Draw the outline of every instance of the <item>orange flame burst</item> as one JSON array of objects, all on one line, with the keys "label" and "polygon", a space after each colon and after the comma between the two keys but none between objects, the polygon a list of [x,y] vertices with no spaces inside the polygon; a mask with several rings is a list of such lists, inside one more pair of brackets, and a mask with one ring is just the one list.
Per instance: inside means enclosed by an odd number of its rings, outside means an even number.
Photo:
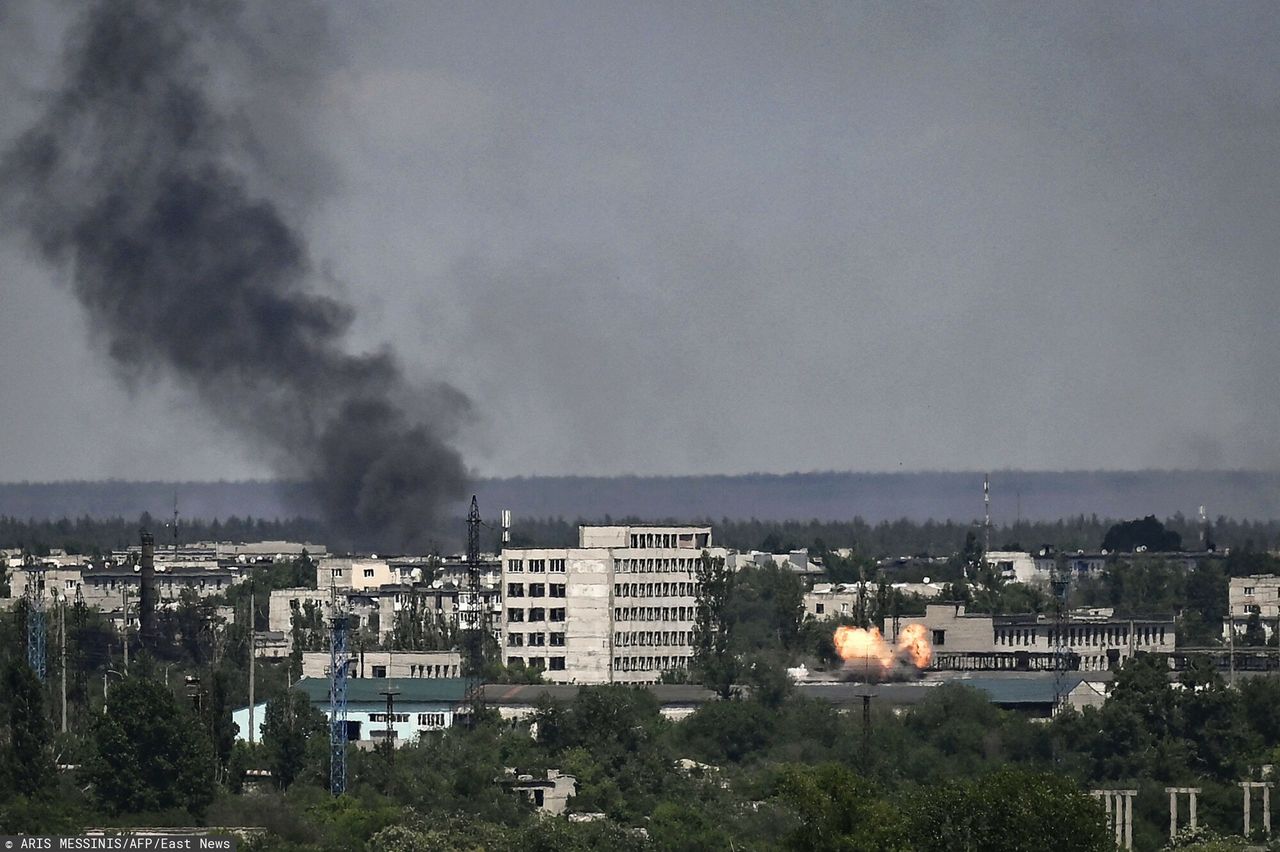
[{"label": "orange flame burst", "polygon": [[841,626],[836,629],[834,636],[835,648],[847,667],[864,672],[875,679],[887,678],[899,663],[911,666],[918,670],[926,669],[932,660],[932,651],[924,625],[913,623],[905,626],[899,632],[897,646],[891,646],[883,637],[878,628],[863,629],[855,627]]}]

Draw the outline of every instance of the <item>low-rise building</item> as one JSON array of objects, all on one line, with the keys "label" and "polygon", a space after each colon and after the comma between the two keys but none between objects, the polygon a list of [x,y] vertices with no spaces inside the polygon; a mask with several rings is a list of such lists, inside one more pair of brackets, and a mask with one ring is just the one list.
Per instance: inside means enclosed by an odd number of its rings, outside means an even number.
[{"label": "low-rise building", "polygon": [[[997,615],[966,612],[964,604],[928,604],[925,616],[902,619],[902,623],[922,623],[933,647],[933,668],[995,668],[1001,659],[1009,661],[1009,668],[1037,667],[1034,657],[1042,667],[1052,667],[1052,658],[1060,646],[1075,659],[1079,670],[1102,671],[1114,668],[1138,651],[1170,653],[1175,649],[1175,626],[1173,617],[1117,618],[1108,610],[1071,613],[1060,625],[1051,617],[1040,614]],[[1063,635],[1058,643],[1058,629]]]},{"label": "low-rise building", "polygon": [[537,778],[530,774],[519,774],[513,769],[508,769],[506,777],[500,779],[502,784],[514,792],[525,796],[537,811],[550,815],[560,815],[565,812],[569,799],[576,793],[576,778],[555,769],[548,769],[544,778]]},{"label": "low-rise building", "polygon": [[[461,655],[457,650],[447,651],[414,652],[404,651],[378,651],[350,652],[348,659],[348,672],[350,677],[369,678],[416,679],[420,678],[437,679],[455,679],[461,677],[462,671]],[[307,652],[302,655],[302,677],[329,678],[331,657],[327,652]]]},{"label": "low-rise building", "polygon": [[[450,728],[460,713],[466,713],[469,681],[459,678],[357,679],[347,681],[347,740],[361,748],[371,748],[387,742],[389,732],[391,741],[396,747],[415,742],[421,735]],[[292,687],[306,695],[313,707],[328,719],[330,707],[329,678],[305,677]],[[237,739],[248,741],[249,710],[246,706],[233,712],[233,720],[239,727]],[[261,739],[266,702],[255,705],[254,714],[258,743]],[[387,690],[394,692],[392,712],[387,714]]]},{"label": "low-rise building", "polygon": [[1273,635],[1280,617],[1280,577],[1270,574],[1230,578],[1228,594],[1229,616],[1224,627],[1224,637],[1230,636],[1229,631],[1234,630],[1237,635],[1245,630],[1252,616],[1257,615],[1268,638]]}]

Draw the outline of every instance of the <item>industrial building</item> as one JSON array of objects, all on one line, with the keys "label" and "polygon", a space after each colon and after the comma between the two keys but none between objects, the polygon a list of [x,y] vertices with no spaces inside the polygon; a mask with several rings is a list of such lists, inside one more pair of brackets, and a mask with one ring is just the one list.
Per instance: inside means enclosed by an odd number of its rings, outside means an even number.
[{"label": "industrial building", "polygon": [[[422,734],[447,729],[453,725],[458,715],[466,712],[469,681],[461,678],[424,678],[386,679],[368,678],[349,680],[347,687],[347,740],[358,747],[371,748],[390,740],[397,747],[414,742]],[[306,695],[313,707],[328,719],[330,680],[326,677],[306,677],[292,687]],[[234,710],[233,721],[240,727],[236,737],[243,742],[249,739],[249,707]],[[261,742],[266,702],[254,706],[254,725],[257,729],[256,741]],[[388,714],[387,691],[393,694],[392,712]]]},{"label": "industrial building", "polygon": [[[1115,668],[1138,651],[1168,654],[1175,650],[1175,625],[1173,617],[1116,618],[1110,610],[1074,611],[1060,621],[1043,614],[996,615],[966,612],[963,603],[928,604],[924,617],[911,617],[910,622],[924,624],[933,649],[933,668],[946,669],[1052,668],[1054,655],[1059,644],[1071,655],[1078,658],[1077,667],[1083,671],[1105,671]],[[1062,630],[1060,643],[1055,641]]]},{"label": "industrial building", "polygon": [[714,558],[728,557],[729,551],[712,546],[711,527],[647,525],[579,526],[579,547],[505,549],[501,557],[501,588],[504,596],[500,638],[506,663],[542,669],[546,680],[556,683],[656,682],[662,672],[689,667],[696,608],[696,564],[704,550]]}]

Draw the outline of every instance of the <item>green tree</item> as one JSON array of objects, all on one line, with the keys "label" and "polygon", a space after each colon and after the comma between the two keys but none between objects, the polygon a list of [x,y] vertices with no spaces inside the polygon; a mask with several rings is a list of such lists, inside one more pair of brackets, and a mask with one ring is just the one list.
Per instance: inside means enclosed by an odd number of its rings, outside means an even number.
[{"label": "green tree", "polygon": [[108,711],[95,721],[92,734],[93,750],[84,770],[97,801],[112,813],[155,811],[179,806],[199,815],[214,796],[214,758],[208,737],[191,735],[200,723],[161,683],[147,676],[133,675],[113,685],[108,697]]},{"label": "green tree", "polygon": [[307,760],[308,744],[311,738],[326,731],[324,716],[312,706],[307,696],[298,691],[289,691],[267,703],[264,714],[262,740],[265,759],[278,789],[287,789],[300,774]]},{"label": "green tree", "polygon": [[1006,768],[972,780],[956,780],[925,788],[912,802],[911,848],[920,852],[1023,852],[1052,849],[1056,852],[1112,852],[1115,838],[1108,830],[1102,806],[1062,776]]},{"label": "green tree", "polygon": [[1263,647],[1267,645],[1265,630],[1262,624],[1259,613],[1253,611],[1250,615],[1247,621],[1243,637],[1243,644],[1252,647]]},{"label": "green tree", "polygon": [[798,823],[786,839],[786,848],[810,852],[853,852],[857,850],[907,850],[911,848],[903,811],[880,796],[875,786],[846,767],[836,764],[824,764],[819,766],[786,766],[779,772],[774,795],[776,800],[797,818]]},{"label": "green tree", "polygon": [[55,777],[55,770],[51,747],[52,729],[43,694],[42,685],[25,661],[12,656],[5,666],[3,676],[5,692],[7,735],[0,749],[0,772],[11,790],[30,796],[38,795],[50,787]]},{"label": "green tree", "polygon": [[703,684],[717,692],[723,698],[731,698],[738,673],[737,660],[734,653],[729,608],[735,577],[722,557],[713,557],[705,549],[697,562],[695,573],[696,607],[693,643],[693,664]]},{"label": "green tree", "polygon": [[1158,552],[1167,552],[1180,551],[1182,547],[1181,537],[1177,532],[1166,529],[1164,524],[1151,515],[1142,519],[1122,522],[1115,524],[1107,531],[1102,543],[1102,548],[1110,552],[1132,552],[1140,550],[1148,550]]}]

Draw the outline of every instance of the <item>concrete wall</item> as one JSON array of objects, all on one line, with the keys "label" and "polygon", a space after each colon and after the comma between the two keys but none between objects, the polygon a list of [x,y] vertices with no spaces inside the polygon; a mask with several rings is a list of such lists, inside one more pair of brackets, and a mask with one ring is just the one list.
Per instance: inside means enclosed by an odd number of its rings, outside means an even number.
[{"label": "concrete wall", "polygon": [[1224,626],[1224,637],[1232,624],[1238,633],[1244,632],[1251,614],[1257,613],[1268,636],[1272,635],[1280,618],[1280,577],[1273,575],[1253,575],[1246,577],[1230,578],[1229,593],[1229,606],[1230,620]]},{"label": "concrete wall", "polygon": [[[367,651],[362,654],[352,653],[348,656],[353,662],[347,669],[352,675],[369,678],[389,676],[394,679],[433,678],[458,678],[461,673],[461,654],[457,651],[420,652],[379,651]],[[308,652],[303,654],[302,677],[328,678],[329,674],[330,656],[328,652]],[[361,674],[361,662],[364,668]]]}]

